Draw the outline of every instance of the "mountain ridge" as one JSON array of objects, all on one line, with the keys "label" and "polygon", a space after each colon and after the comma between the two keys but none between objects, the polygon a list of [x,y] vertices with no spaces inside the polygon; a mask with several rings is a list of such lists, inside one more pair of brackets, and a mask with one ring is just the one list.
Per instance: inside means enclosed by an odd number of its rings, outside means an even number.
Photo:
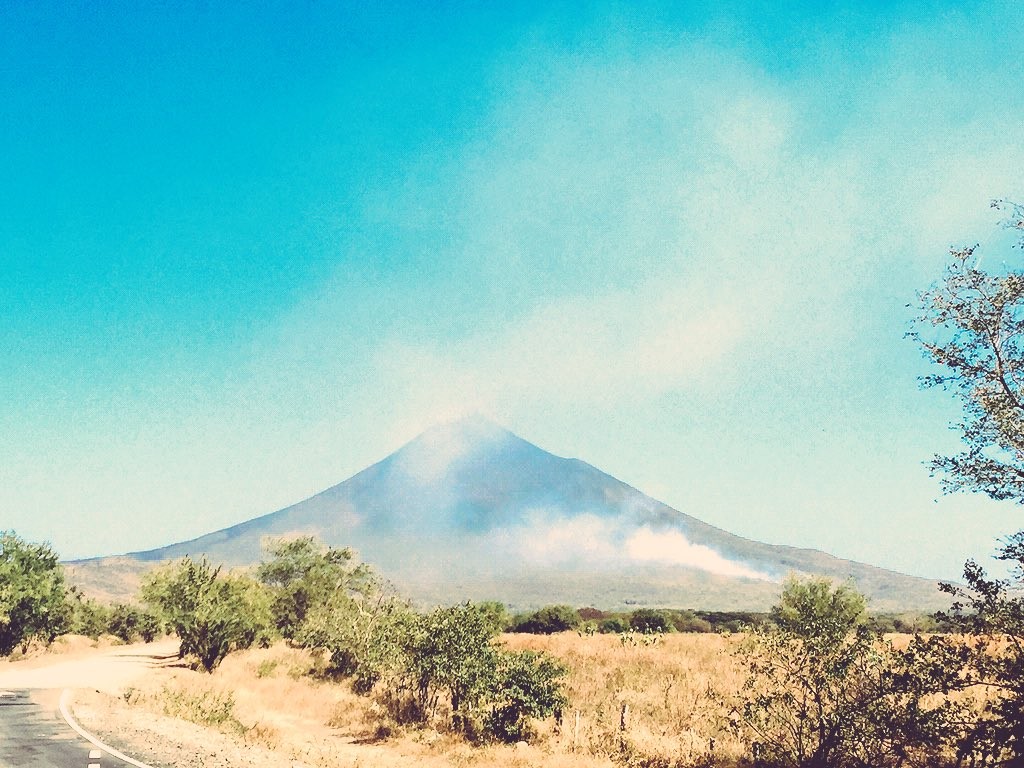
[{"label": "mountain ridge", "polygon": [[[853,583],[868,595],[875,610],[934,609],[947,604],[932,581],[836,557],[817,550],[760,542],[730,533],[656,500],[580,459],[555,456],[488,420],[476,417],[433,427],[388,456],[335,485],[293,505],[193,539],[125,555],[114,561],[150,565],[186,555],[202,556],[229,566],[249,566],[259,561],[268,538],[310,534],[333,546],[352,546],[411,598],[420,603],[449,603],[467,599],[497,599],[519,608],[557,601],[613,608],[627,605],[760,610],[768,607],[778,595],[780,580],[789,572],[816,573]],[[73,563],[77,578],[105,559]]]}]

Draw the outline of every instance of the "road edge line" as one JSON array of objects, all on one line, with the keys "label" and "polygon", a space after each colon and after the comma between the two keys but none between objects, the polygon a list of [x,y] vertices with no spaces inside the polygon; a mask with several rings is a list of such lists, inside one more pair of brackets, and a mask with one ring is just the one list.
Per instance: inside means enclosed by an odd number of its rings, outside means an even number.
[{"label": "road edge line", "polygon": [[65,688],[60,696],[59,707],[60,713],[69,726],[85,739],[98,748],[114,757],[138,768],[153,768],[153,767],[136,760],[105,744],[78,724],[70,712],[67,705],[72,689]]}]

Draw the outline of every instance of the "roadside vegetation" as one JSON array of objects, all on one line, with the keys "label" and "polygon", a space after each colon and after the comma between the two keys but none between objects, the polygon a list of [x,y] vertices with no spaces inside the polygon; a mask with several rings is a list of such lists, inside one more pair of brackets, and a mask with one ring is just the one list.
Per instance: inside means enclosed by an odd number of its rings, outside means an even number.
[{"label": "roadside vegetation", "polygon": [[[681,768],[718,765],[775,768],[903,768],[1024,765],[1024,535],[1022,530],[1004,540],[996,557],[1010,566],[1008,578],[992,578],[974,561],[966,562],[963,585],[941,585],[953,602],[950,611],[932,616],[868,616],[865,600],[850,586],[810,576],[791,576],[768,614],[728,614],[646,608],[617,613],[555,604],[514,617],[500,603],[462,604],[417,612],[350,550],[324,547],[309,537],[276,542],[255,572],[235,574],[187,557],[149,575],[135,604],[102,606],[67,587],[58,559],[48,545],[28,543],[11,532],[0,533],[0,655],[8,656],[71,631],[94,636],[110,632],[127,641],[173,631],[194,671],[180,670],[155,689],[126,691],[124,701],[234,732],[242,738],[295,752],[288,725],[303,719],[360,741],[439,744],[464,763],[501,764],[501,743],[534,743],[541,751],[516,764],[616,764],[633,768]],[[944,278],[920,296],[920,316],[910,335],[942,371],[922,383],[951,391],[963,404],[963,453],[933,458],[931,468],[949,492],[979,492],[997,500],[1024,503],[1024,270],[982,270],[972,247],[953,251]],[[1007,226],[1024,234],[1024,208],[996,202],[1008,214]],[[338,756],[328,740],[313,761],[328,766]]]},{"label": "roadside vegetation", "polygon": [[[778,602],[768,614],[720,615],[644,607],[622,614],[552,605],[518,618],[496,603],[467,603],[417,612],[350,551],[326,548],[309,537],[273,543],[262,566],[250,573],[233,573],[187,558],[154,571],[143,583],[138,605],[101,606],[69,589],[42,614],[62,616],[63,628],[144,640],[169,631],[178,637],[184,666],[124,695],[124,703],[219,729],[245,742],[295,752],[288,725],[306,719],[324,730],[323,765],[330,765],[341,738],[415,751],[425,735],[434,750],[479,750],[500,764],[498,745],[526,742],[543,751],[547,758],[629,766],[792,766],[810,768],[995,765],[1016,764],[1021,700],[1020,609],[1004,583],[974,579],[975,592],[949,588],[964,600],[945,616],[870,617],[864,599],[851,586],[813,577],[790,577]],[[7,536],[13,554],[36,553],[46,566],[48,550]],[[930,630],[898,635],[885,633],[896,620]],[[61,629],[52,625],[37,640],[45,642]],[[59,581],[59,568],[46,579],[32,578],[51,585]]]}]

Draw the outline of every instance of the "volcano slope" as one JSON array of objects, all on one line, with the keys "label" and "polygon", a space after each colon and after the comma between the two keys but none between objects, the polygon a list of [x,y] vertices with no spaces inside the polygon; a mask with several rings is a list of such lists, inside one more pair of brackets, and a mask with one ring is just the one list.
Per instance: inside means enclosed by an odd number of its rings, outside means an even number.
[{"label": "volcano slope", "polygon": [[472,418],[432,428],[391,455],[345,481],[292,506],[201,537],[152,550],[68,564],[71,577],[87,592],[104,596],[131,591],[140,571],[186,554],[234,567],[259,563],[268,540],[295,535],[311,535],[332,546],[352,546],[402,592],[420,604],[442,604],[468,600],[497,600],[519,609],[557,602],[614,609],[636,606],[686,607],[713,610],[765,610],[778,597],[781,580],[790,573],[823,575],[852,583],[869,597],[872,610],[931,610],[948,605],[932,581],[837,558],[819,551],[762,543],[733,535],[655,500],[582,461],[554,456],[483,418]]}]

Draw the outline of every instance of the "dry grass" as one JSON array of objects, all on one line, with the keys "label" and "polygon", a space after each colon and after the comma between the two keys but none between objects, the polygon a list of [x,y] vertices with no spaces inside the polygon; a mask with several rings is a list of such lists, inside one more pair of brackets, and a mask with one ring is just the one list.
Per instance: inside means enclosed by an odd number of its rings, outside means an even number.
[{"label": "dry grass", "polygon": [[[716,764],[730,765],[743,755],[744,746],[731,731],[726,699],[741,688],[744,677],[731,652],[735,639],[711,634],[668,634],[649,646],[624,642],[616,635],[580,636],[567,633],[550,636],[511,635],[504,638],[509,648],[542,650],[565,661],[571,670],[568,680],[570,711],[566,713],[560,733],[552,733],[548,740],[558,751],[661,766]],[[621,726],[625,711],[625,730]]]},{"label": "dry grass", "polygon": [[[288,759],[312,766],[357,765],[367,768],[402,765],[499,766],[510,768],[579,766],[609,768],[613,765],[662,766],[733,765],[742,754],[742,744],[729,732],[727,714],[719,696],[737,691],[743,679],[729,651],[734,641],[717,635],[668,635],[652,646],[623,644],[617,636],[564,634],[551,636],[509,635],[501,638],[508,648],[543,650],[563,660],[571,670],[566,683],[571,703],[560,724],[541,723],[537,740],[532,745],[474,747],[453,734],[396,726],[372,698],[354,694],[346,683],[327,683],[307,674],[319,664],[311,654],[282,646],[231,654],[212,676],[184,669],[164,670],[141,688],[126,692],[129,703],[215,727],[248,743],[274,749]],[[623,706],[628,707],[625,731],[620,728]]]}]

